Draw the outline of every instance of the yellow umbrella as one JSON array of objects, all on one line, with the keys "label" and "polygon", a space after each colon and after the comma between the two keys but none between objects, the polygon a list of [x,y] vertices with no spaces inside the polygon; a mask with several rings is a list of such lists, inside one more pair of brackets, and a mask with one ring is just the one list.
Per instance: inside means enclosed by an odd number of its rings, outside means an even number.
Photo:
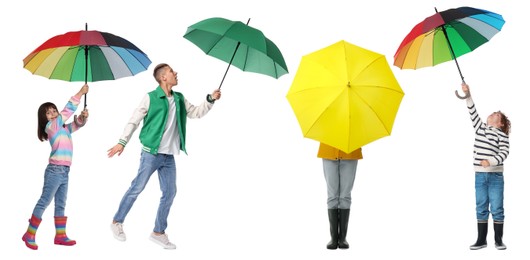
[{"label": "yellow umbrella", "polygon": [[340,41],[325,48],[303,56],[291,86],[287,94],[287,98],[294,112],[302,130],[304,137],[316,140],[337,148],[347,153],[383,137],[390,135],[398,109],[404,94],[392,72],[384,55],[365,49],[344,41]]}]

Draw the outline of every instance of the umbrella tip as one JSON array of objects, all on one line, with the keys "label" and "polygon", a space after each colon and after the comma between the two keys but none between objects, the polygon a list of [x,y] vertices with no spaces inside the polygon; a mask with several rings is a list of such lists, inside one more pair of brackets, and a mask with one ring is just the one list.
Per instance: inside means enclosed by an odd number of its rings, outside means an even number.
[{"label": "umbrella tip", "polygon": [[436,12],[437,14],[438,12],[436,7],[435,6],[434,8]]}]

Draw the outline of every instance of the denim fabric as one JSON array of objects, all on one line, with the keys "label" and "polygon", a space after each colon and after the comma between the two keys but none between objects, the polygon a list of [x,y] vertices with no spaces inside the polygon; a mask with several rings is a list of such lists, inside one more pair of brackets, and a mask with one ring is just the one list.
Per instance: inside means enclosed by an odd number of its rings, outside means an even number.
[{"label": "denim fabric", "polygon": [[503,196],[504,188],[504,180],[502,172],[475,172],[475,184],[476,206],[476,210],[477,220],[482,221],[487,221],[489,217],[489,213],[491,212],[492,217],[495,222],[504,222],[504,211],[503,204],[504,194]]},{"label": "denim fabric", "polygon": [[42,192],[41,196],[36,205],[33,211],[33,215],[41,219],[44,212],[51,202],[54,197],[55,199],[55,207],[54,216],[64,216],[67,197],[68,187],[68,183],[70,167],[61,165],[48,164],[45,170],[44,179],[44,183]]},{"label": "denim fabric", "polygon": [[338,208],[343,209],[349,209],[351,205],[351,193],[355,179],[358,160],[335,160],[323,159],[323,164],[324,174],[327,185],[327,203],[328,209],[334,209]]},{"label": "denim fabric", "polygon": [[176,167],[174,157],[173,155],[161,154],[154,155],[144,151],[142,151],[138,173],[131,185],[124,195],[120,203],[119,208],[114,217],[114,221],[122,223],[124,222],[125,218],[132,207],[138,196],[144,189],[153,173],[158,170],[159,183],[162,194],[156,217],[154,232],[164,233],[167,226],[167,220],[171,206],[176,195]]}]

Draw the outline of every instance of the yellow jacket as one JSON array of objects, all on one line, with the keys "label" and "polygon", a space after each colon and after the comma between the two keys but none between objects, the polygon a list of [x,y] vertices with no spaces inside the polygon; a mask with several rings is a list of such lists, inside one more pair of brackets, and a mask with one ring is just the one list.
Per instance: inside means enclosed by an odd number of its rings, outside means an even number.
[{"label": "yellow jacket", "polygon": [[332,160],[336,160],[340,159],[343,160],[362,159],[362,153],[361,148],[357,149],[350,153],[346,153],[338,149],[328,145],[321,143],[320,144],[319,150],[317,156],[319,158],[320,158]]}]

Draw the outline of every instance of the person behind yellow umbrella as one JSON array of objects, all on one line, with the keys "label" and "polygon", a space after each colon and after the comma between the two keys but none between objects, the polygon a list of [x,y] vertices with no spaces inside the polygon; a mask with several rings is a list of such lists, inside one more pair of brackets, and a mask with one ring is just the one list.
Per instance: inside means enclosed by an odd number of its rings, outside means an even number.
[{"label": "person behind yellow umbrella", "polygon": [[330,226],[331,241],[327,245],[327,249],[338,249],[337,248],[346,249],[350,247],[346,239],[350,211],[351,199],[351,194],[356,174],[358,160],[363,158],[362,153],[362,147],[350,153],[346,153],[338,149],[320,142],[320,145],[317,157],[323,159],[323,169],[325,178],[327,185],[327,201],[328,215]]}]

